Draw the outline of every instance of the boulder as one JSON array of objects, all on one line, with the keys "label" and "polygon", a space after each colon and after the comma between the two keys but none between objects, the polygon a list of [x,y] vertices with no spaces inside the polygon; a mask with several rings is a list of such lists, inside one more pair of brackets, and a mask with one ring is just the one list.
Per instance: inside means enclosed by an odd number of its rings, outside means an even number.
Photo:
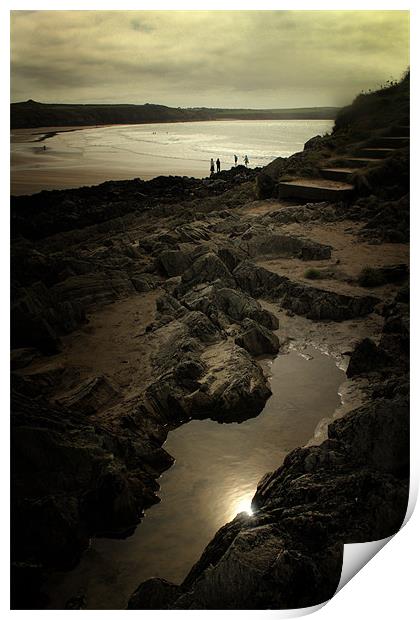
[{"label": "boulder", "polygon": [[[210,418],[220,422],[241,421],[259,414],[271,392],[261,368],[244,349],[226,341],[221,342],[207,348],[200,354],[195,341],[195,350],[192,346],[188,352],[179,347],[177,353],[177,362],[148,387],[146,391],[148,402],[153,410],[163,416],[165,420],[178,423],[190,418]],[[185,371],[189,368],[194,368],[194,376],[187,379]]]}]

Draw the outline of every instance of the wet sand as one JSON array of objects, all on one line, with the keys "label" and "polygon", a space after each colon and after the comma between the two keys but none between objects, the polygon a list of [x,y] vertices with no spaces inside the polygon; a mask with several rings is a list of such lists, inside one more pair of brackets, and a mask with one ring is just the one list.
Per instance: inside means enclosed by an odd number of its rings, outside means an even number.
[{"label": "wet sand", "polygon": [[74,127],[55,127],[13,130],[11,136],[11,191],[13,195],[31,194],[44,190],[76,188],[85,185],[94,185],[111,180],[124,180],[136,178],[147,180],[160,175],[174,175],[201,178],[208,176],[210,158],[220,158],[223,170],[233,167],[235,153],[239,158],[239,164],[243,161],[244,153],[248,153],[252,167],[265,165],[278,156],[287,156],[302,149],[304,142],[315,133],[330,130],[333,121],[214,121],[202,122]]}]

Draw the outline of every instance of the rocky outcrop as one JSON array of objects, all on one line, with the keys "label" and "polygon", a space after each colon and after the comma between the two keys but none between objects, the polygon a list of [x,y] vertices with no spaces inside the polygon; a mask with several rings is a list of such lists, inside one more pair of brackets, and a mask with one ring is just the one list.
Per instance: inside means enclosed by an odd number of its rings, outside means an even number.
[{"label": "rocky outcrop", "polygon": [[134,288],[133,284],[128,276],[119,272],[114,274],[100,273],[83,276],[75,276],[68,278],[63,282],[56,285],[53,288],[54,293],[61,299],[67,300],[77,300],[83,307],[87,308],[93,305],[97,304],[101,305],[115,300],[120,297],[127,296],[134,293]]},{"label": "rocky outcrop", "polygon": [[95,376],[82,381],[79,380],[74,386],[53,400],[53,403],[68,409],[76,409],[80,412],[89,415],[97,412],[106,406],[113,404],[118,396],[118,392],[106,376]]},{"label": "rocky outcrop", "polygon": [[358,343],[351,355],[347,369],[347,376],[352,377],[377,369],[384,360],[379,353],[376,344],[371,339],[367,338]]},{"label": "rocky outcrop", "polygon": [[[171,609],[284,609],[315,605],[328,600],[334,593],[341,577],[343,543],[377,540],[395,533],[404,519],[408,494],[407,483],[399,478],[402,453],[407,454],[407,436],[403,435],[396,457],[387,462],[391,438],[387,449],[384,433],[382,447],[372,459],[368,444],[362,446],[366,451],[359,452],[361,433],[353,440],[352,426],[338,420],[333,434],[340,439],[329,439],[320,446],[295,450],[289,454],[281,468],[263,478],[253,499],[254,515],[250,517],[244,514],[239,515],[217,533],[182,584],[170,592],[177,597],[170,604]],[[151,601],[146,587],[140,587],[130,602],[130,608],[148,609]],[[371,416],[371,411],[357,413],[362,416]]]},{"label": "rocky outcrop", "polygon": [[270,331],[257,323],[247,318],[243,323],[243,330],[240,335],[235,338],[235,343],[247,350],[252,355],[257,356],[266,354],[270,354],[274,355],[278,353],[280,346],[278,337]]},{"label": "rocky outcrop", "polygon": [[[169,609],[172,604],[179,595],[179,587],[163,579],[157,578],[153,578],[140,585],[136,592],[132,595],[128,604],[128,609],[141,609],[160,610]],[[141,606],[143,601],[146,606]]]},{"label": "rocky outcrop", "polygon": [[207,282],[212,282],[216,280],[221,280],[226,286],[233,285],[233,287],[235,283],[230,272],[223,261],[214,253],[210,252],[200,257],[192,264],[190,268],[183,272],[181,279],[181,290],[187,290],[195,285]]},{"label": "rocky outcrop", "polygon": [[56,353],[60,348],[60,335],[70,332],[86,321],[85,313],[81,304],[76,300],[71,299],[61,300],[57,294],[42,283],[38,282],[27,288],[20,288],[16,291],[14,300],[11,309],[12,348],[32,347],[45,354]]},{"label": "rocky outcrop", "polygon": [[115,432],[88,419],[82,413],[56,405],[52,406],[40,398],[35,399],[12,392],[12,473],[15,483],[15,496],[12,510],[14,561],[18,563],[34,562],[39,568],[55,566],[68,567],[73,565],[87,546],[91,535],[100,532],[111,535],[129,531],[139,522],[143,509],[157,501],[155,478],[173,462],[160,446],[165,435],[154,422],[161,438],[160,443],[152,440],[137,423],[137,429],[128,431],[122,426]]},{"label": "rocky outcrop", "polygon": [[204,313],[216,324],[223,327],[232,323],[239,323],[246,319],[251,319],[269,329],[277,329],[279,325],[277,317],[272,313],[267,310],[263,309],[260,303],[242,291],[232,288],[227,288],[221,282],[217,282],[212,285],[203,285],[195,287],[183,296],[181,300],[184,306],[190,310],[198,310]]},{"label": "rocky outcrop", "polygon": [[[181,584],[165,584],[164,588],[149,581],[138,588],[128,604],[131,609],[149,609],[152,604],[172,609],[284,609],[306,607],[324,602],[333,596],[341,577],[343,544],[381,539],[396,533],[404,520],[408,500],[409,464],[409,412],[407,375],[408,365],[407,330],[408,294],[403,289],[384,310],[385,320],[382,337],[378,346],[370,342],[356,346],[354,362],[365,352],[370,363],[362,363],[364,376],[369,379],[371,398],[363,405],[331,423],[328,428],[328,438],[319,445],[295,449],[286,457],[282,466],[262,478],[252,501],[253,515],[242,513],[219,530]],[[382,355],[386,355],[387,365],[374,365]]]},{"label": "rocky outcrop", "polygon": [[322,260],[331,258],[331,246],[319,243],[299,236],[277,232],[267,232],[262,225],[258,228],[254,227],[245,232],[237,243],[240,249],[249,257],[289,257],[298,258],[306,261],[311,260]]},{"label": "rocky outcrop", "polygon": [[370,296],[350,296],[292,281],[285,276],[281,276],[262,267],[256,265],[250,261],[244,261],[234,270],[233,274],[239,286],[254,297],[260,297],[279,302],[282,307],[291,311],[296,314],[305,316],[313,320],[327,320],[340,321],[365,315],[371,313],[379,300]]},{"label": "rocky outcrop", "polygon": [[[259,365],[255,363],[244,349],[228,342],[222,342],[202,350],[196,341],[195,346],[190,346],[190,352],[179,357],[180,361],[174,365],[147,388],[146,395],[150,407],[172,424],[178,424],[191,418],[210,418],[222,422],[247,419],[256,415],[260,412],[271,393],[264,375]],[[182,350],[182,340],[177,339],[177,350]]]}]

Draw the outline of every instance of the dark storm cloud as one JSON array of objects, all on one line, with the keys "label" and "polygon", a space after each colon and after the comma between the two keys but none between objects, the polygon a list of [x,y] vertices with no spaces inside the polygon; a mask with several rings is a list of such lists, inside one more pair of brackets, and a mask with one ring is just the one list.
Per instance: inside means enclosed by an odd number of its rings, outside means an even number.
[{"label": "dark storm cloud", "polygon": [[391,77],[398,78],[408,65],[408,12],[404,11],[156,11],[24,11],[12,13],[12,100],[33,98],[41,101],[96,102],[157,102],[169,105],[198,105],[242,107],[276,107],[341,104],[349,100],[362,89],[374,87]]}]

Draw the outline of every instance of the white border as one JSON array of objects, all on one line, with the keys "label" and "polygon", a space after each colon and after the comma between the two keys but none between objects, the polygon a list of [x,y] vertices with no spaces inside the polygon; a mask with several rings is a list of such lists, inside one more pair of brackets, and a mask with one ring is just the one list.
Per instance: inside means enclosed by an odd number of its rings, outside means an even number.
[{"label": "white border", "polygon": [[[355,615],[364,618],[376,616],[384,620],[397,618],[406,619],[418,617],[417,588],[418,565],[415,545],[419,541],[420,519],[418,508],[402,531],[395,536],[382,552],[351,580],[351,585],[344,588],[316,614],[320,620],[354,620]],[[411,10],[412,33],[418,32],[418,10],[413,3],[354,1],[350,3],[324,2],[290,2],[286,3],[244,0],[237,2],[226,0],[175,2],[156,0],[152,2],[127,2],[93,1],[54,2],[38,1],[5,2],[0,9],[1,84],[3,92],[10,93],[9,72],[9,10],[87,10],[146,10],[191,9],[214,10],[286,10]],[[9,435],[8,430],[9,316],[7,292],[1,306],[1,370],[3,405],[2,409],[3,463],[2,471],[4,478],[1,519],[1,530],[4,538],[3,549],[8,548],[8,490]],[[9,99],[6,93],[1,102],[0,120],[4,142],[1,151],[1,230],[3,237],[0,244],[1,259],[0,266],[4,290],[8,291],[9,265],[8,235],[9,230]],[[412,331],[412,351],[420,351],[420,336],[416,330],[420,302],[416,299],[419,249],[415,239],[419,223],[419,192],[415,185],[418,175],[414,174],[418,161],[414,153],[418,144],[419,120],[412,114],[412,174],[412,249],[411,261],[412,283],[412,316],[416,324]],[[418,394],[418,363],[412,359],[412,465],[410,507],[411,513],[419,481],[418,448],[417,444],[418,430],[417,414],[419,401]],[[215,615],[242,618],[292,617],[292,613],[273,611],[242,611],[187,611],[189,618],[201,618]],[[9,600],[9,553],[3,553],[3,563],[1,567],[1,609],[8,612]],[[412,67],[412,110],[419,110],[417,64]],[[186,612],[140,611],[142,618],[184,617]],[[36,618],[55,618],[71,612],[61,611],[29,611]],[[120,618],[121,611],[91,611],[83,613],[111,618]],[[419,56],[417,37],[412,35],[411,50],[412,66]],[[9,611],[15,616],[26,615],[28,611]]]}]

